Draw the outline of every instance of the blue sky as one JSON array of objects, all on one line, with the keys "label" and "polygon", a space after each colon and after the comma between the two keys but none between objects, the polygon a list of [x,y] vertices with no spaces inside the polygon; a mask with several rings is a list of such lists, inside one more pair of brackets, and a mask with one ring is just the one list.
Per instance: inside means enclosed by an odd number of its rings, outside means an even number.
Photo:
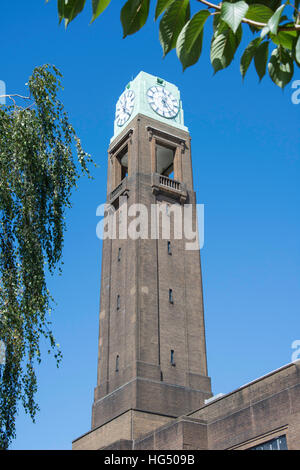
[{"label": "blue sky", "polygon": [[[290,84],[283,93],[266,77],[260,85],[252,66],[243,84],[239,72],[239,60],[235,60],[230,68],[214,76],[209,61],[209,35],[205,34],[203,52],[199,63],[183,73],[174,51],[163,60],[156,25],[150,17],[145,28],[136,35],[123,40],[119,16],[121,2],[112,1],[112,5],[94,24],[89,25],[91,14],[90,5],[66,30],[58,24],[55,0],[45,5],[43,0],[27,2],[18,0],[1,4],[1,54],[0,79],[5,81],[8,93],[26,93],[25,84],[34,67],[46,63],[55,64],[64,75],[62,100],[86,150],[91,154],[100,168],[93,170],[94,180],[82,179],[73,198],[73,207],[67,214],[68,229],[65,239],[63,275],[49,279],[50,289],[57,302],[53,317],[55,335],[63,350],[64,358],[61,367],[57,369],[53,358],[46,355],[38,369],[39,389],[37,396],[41,410],[34,425],[21,409],[17,421],[17,436],[12,449],[70,449],[72,440],[90,429],[92,400],[96,377],[101,258],[101,243],[96,237],[96,207],[106,200],[106,152],[113,130],[115,103],[127,83],[142,69],[176,84],[181,90],[186,124],[191,132],[195,190],[198,202],[205,204],[205,245],[201,251],[202,261],[209,374],[212,378],[214,393],[225,393],[291,361],[291,342],[300,338],[299,305],[300,254],[299,181],[300,173],[299,128],[300,105],[292,105]],[[298,68],[293,79],[300,79]]]}]

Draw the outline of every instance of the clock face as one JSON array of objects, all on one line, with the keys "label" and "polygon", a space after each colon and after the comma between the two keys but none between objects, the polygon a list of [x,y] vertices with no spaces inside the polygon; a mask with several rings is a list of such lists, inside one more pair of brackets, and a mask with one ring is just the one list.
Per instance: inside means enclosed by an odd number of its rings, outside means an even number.
[{"label": "clock face", "polygon": [[123,126],[125,123],[130,117],[134,108],[134,104],[135,94],[133,90],[126,90],[121,96],[118,101],[116,107],[116,121],[118,126]]},{"label": "clock face", "polygon": [[179,109],[179,104],[177,99],[167,90],[163,87],[159,86],[153,86],[148,90],[147,94],[148,102],[152,109],[157,113],[162,116],[166,118],[171,118],[175,117],[178,113]]}]

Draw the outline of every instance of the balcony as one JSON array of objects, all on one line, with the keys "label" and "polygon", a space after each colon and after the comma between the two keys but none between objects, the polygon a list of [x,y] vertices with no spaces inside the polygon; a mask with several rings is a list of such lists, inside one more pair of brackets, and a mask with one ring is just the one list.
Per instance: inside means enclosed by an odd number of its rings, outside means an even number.
[{"label": "balcony", "polygon": [[127,177],[125,177],[118,186],[117,185],[109,195],[109,203],[112,204],[117,203],[118,200],[120,196],[124,196],[128,197],[129,190],[128,186],[128,182]]},{"label": "balcony", "polygon": [[152,173],[152,190],[154,194],[163,193],[180,200],[181,204],[185,202],[187,195],[185,184],[157,173]]}]

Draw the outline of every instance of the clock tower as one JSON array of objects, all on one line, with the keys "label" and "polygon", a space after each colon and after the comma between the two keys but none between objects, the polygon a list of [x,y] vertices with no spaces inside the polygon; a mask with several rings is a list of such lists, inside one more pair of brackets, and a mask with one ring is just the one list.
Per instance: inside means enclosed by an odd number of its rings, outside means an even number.
[{"label": "clock tower", "polygon": [[[190,135],[185,125],[179,90],[175,85],[147,73],[141,72],[126,87],[117,102],[113,135],[108,150],[107,204],[114,214],[115,232],[103,240],[97,384],[94,394],[91,431],[74,441],[73,449],[123,448],[121,443],[136,439],[202,406],[205,399],[211,397],[211,386],[207,371],[201,268],[199,248],[190,244],[191,240],[185,229],[185,217],[176,220],[176,215],[185,213],[186,207],[190,210],[192,226],[196,227],[196,199],[193,184]],[[144,227],[140,230],[142,212]],[[169,223],[169,229],[164,226],[164,219]]]}]

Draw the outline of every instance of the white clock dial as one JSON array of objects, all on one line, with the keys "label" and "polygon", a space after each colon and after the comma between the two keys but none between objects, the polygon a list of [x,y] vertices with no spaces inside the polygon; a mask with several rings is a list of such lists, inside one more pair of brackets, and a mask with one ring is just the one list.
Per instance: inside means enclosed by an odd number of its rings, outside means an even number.
[{"label": "white clock dial", "polygon": [[135,94],[133,90],[126,90],[121,96],[118,101],[116,107],[116,121],[118,126],[123,126],[125,123],[130,117],[134,108],[134,104]]},{"label": "white clock dial", "polygon": [[178,113],[179,109],[179,104],[177,99],[167,90],[163,87],[159,86],[152,86],[147,92],[148,102],[152,109],[157,113],[162,116],[166,118],[171,118],[175,117]]}]

